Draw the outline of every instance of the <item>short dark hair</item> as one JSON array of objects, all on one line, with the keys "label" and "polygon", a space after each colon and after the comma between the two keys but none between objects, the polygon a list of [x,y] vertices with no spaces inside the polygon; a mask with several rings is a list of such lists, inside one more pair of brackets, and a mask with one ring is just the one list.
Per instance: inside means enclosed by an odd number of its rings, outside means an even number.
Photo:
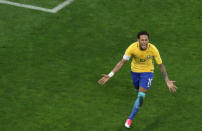
[{"label": "short dark hair", "polygon": [[149,33],[148,32],[143,30],[144,31],[140,31],[137,35],[138,40],[139,39],[141,35],[147,35],[149,39]]}]

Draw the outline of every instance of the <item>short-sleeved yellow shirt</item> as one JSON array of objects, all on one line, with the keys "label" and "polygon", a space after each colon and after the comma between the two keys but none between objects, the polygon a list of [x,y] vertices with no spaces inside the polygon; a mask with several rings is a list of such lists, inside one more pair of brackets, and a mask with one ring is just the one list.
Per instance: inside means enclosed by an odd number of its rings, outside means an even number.
[{"label": "short-sleeved yellow shirt", "polygon": [[146,50],[140,50],[139,46],[139,42],[134,42],[136,43],[131,44],[126,50],[125,54],[123,58],[127,60],[129,60],[130,56],[131,58],[132,56],[131,69],[133,72],[139,72],[137,73],[144,72],[153,72],[154,70],[153,59],[154,57],[157,64],[162,64],[162,60],[161,58],[158,49],[152,44],[150,43],[149,42]]}]

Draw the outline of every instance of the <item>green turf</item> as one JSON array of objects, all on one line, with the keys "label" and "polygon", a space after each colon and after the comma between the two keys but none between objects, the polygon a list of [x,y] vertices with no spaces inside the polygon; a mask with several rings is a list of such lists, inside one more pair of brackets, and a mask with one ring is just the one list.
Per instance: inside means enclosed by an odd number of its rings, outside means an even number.
[{"label": "green turf", "polygon": [[151,42],[157,46],[161,54],[163,61],[166,66],[170,79],[176,80],[179,88],[177,93],[169,93],[158,67],[156,66],[154,79],[151,88],[147,94],[143,107],[135,119],[134,124],[131,130],[140,131],[200,131],[202,128],[201,124],[202,96],[201,79],[202,73],[201,69],[202,65],[201,43],[202,39],[202,0],[130,0],[124,1],[110,0],[75,0],[71,5],[65,8],[56,14],[51,14],[43,12],[5,5],[0,4],[0,75],[1,73],[0,82],[0,131],[90,131],[103,131],[107,130],[112,131],[121,131],[125,130],[124,123],[130,112],[137,94],[133,89],[131,82],[129,61],[105,86],[98,85],[97,81],[102,73],[109,73],[110,71],[122,57],[126,48],[133,42],[136,41],[136,35],[139,30],[146,29],[151,35]]},{"label": "green turf", "polygon": [[53,8],[59,4],[65,1],[66,0],[6,0],[9,1],[22,4],[26,4],[35,6],[39,6],[45,8]]}]

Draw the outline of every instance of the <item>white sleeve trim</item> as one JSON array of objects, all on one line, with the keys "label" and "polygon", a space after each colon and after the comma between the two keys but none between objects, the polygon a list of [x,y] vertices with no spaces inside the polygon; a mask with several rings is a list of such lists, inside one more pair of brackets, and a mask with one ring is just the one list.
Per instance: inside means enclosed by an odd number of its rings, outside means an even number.
[{"label": "white sleeve trim", "polygon": [[128,55],[124,54],[123,59],[128,60],[130,60],[131,56],[126,56]]}]

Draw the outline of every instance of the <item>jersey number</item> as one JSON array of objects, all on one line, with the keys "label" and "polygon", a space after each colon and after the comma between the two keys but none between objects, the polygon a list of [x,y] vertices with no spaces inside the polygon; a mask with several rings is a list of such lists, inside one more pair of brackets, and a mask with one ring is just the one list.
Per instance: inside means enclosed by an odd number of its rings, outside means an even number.
[{"label": "jersey number", "polygon": [[147,86],[150,87],[152,82],[152,79],[150,78],[149,77]]}]

